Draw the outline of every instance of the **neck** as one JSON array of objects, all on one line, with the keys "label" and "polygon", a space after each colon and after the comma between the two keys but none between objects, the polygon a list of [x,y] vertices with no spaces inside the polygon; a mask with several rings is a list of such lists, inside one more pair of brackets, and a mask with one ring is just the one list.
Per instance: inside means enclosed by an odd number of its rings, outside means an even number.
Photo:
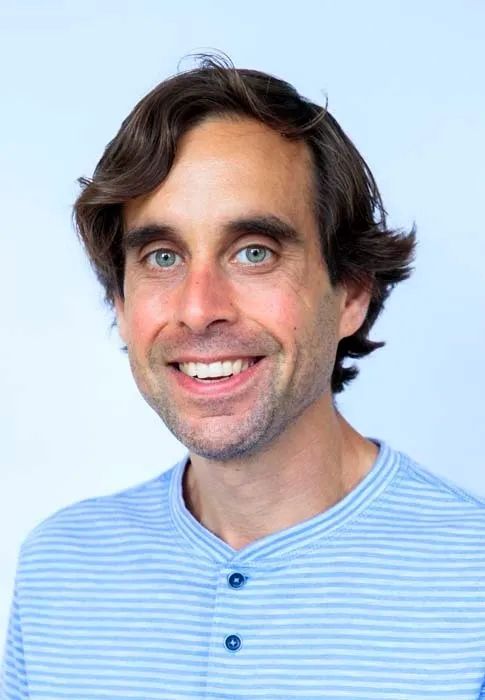
[{"label": "neck", "polygon": [[371,469],[377,455],[377,447],[357,433],[335,409],[328,397],[324,404],[314,405],[282,435],[258,454],[250,457],[223,463],[192,455],[184,477],[184,496],[187,507],[198,521],[234,549],[239,550],[260,538],[288,528],[323,512],[338,502],[357,485]]}]

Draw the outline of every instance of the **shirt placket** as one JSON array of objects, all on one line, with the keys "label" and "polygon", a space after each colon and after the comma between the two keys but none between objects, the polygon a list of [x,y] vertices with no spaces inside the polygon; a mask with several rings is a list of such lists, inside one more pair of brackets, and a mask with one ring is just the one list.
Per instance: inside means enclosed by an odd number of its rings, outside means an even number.
[{"label": "shirt placket", "polygon": [[247,619],[246,606],[247,598],[251,593],[251,584],[253,580],[253,573],[246,567],[237,564],[233,565],[220,568],[217,575],[216,594],[210,642],[210,653],[207,674],[206,698],[226,699],[245,698],[247,694],[244,690],[252,675],[252,670],[248,665],[245,650],[250,650],[251,640],[250,635],[251,621]]}]

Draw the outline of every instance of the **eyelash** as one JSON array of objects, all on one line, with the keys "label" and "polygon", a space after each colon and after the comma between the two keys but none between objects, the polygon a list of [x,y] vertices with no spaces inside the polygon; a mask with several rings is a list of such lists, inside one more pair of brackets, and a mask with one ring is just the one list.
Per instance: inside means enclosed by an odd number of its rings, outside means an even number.
[{"label": "eyelash", "polygon": [[[237,250],[236,256],[245,251],[252,249],[257,249],[264,250],[268,255],[269,253],[270,261],[276,254],[272,249],[265,245],[254,244],[242,247],[238,252]],[[172,254],[180,258],[181,256],[177,253],[167,248],[161,248],[150,252],[150,253],[145,256],[144,261],[150,264],[150,259],[153,259],[158,253],[165,253]],[[251,263],[251,261],[242,264],[249,267],[260,267],[264,265],[264,263],[269,262],[266,260],[267,254],[264,260],[260,262]],[[175,266],[175,265],[168,266],[168,268],[158,265],[154,262],[152,262],[153,267],[160,269],[169,269]]]}]

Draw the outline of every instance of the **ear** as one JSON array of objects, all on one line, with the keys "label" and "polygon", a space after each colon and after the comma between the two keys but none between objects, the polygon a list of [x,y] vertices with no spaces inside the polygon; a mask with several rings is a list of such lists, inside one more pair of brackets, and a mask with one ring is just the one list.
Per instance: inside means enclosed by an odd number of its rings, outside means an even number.
[{"label": "ear", "polygon": [[371,293],[370,289],[356,282],[342,283],[341,290],[340,317],[339,328],[339,340],[352,335],[361,327],[365,320],[368,310],[371,297]]},{"label": "ear", "polygon": [[124,344],[127,345],[127,326],[125,312],[125,305],[124,300],[120,297],[116,295],[114,298],[114,304],[116,316],[118,331],[120,337]]}]

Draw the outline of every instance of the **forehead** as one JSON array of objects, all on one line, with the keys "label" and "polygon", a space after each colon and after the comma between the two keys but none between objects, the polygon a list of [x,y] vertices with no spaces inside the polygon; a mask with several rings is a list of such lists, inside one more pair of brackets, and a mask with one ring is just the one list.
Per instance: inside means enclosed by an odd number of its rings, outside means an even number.
[{"label": "forehead", "polygon": [[156,221],[162,218],[182,227],[229,219],[250,214],[270,214],[283,217],[300,226],[313,216],[313,164],[310,150],[304,142],[286,139],[274,130],[255,120],[236,117],[208,118],[180,139],[174,161],[168,175],[158,187],[150,193],[129,201],[124,206],[124,223],[129,227]]}]

